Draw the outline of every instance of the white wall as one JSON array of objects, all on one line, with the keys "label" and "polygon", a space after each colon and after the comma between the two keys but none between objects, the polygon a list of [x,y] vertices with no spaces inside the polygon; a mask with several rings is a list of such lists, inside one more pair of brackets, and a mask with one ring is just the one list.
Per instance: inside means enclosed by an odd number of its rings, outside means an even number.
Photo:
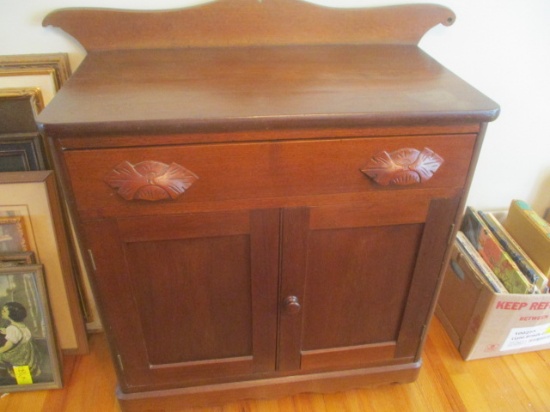
[{"label": "white wall", "polygon": [[[550,115],[550,0],[433,0],[452,9],[457,15],[457,22],[451,27],[436,27],[422,39],[421,47],[458,75],[462,77],[501,105],[502,115],[489,126],[468,203],[475,207],[487,209],[506,209],[511,199],[518,198],[529,201],[540,214],[550,205],[550,132],[545,119]],[[136,9],[175,8],[206,2],[199,0],[158,0],[154,2],[134,0],[1,0],[0,5],[0,55],[68,52],[74,70],[84,57],[84,52],[76,42],[56,29],[41,27],[41,20],[49,11],[69,7],[103,7]],[[336,7],[373,6],[416,2],[404,0],[310,0],[315,3]]]}]

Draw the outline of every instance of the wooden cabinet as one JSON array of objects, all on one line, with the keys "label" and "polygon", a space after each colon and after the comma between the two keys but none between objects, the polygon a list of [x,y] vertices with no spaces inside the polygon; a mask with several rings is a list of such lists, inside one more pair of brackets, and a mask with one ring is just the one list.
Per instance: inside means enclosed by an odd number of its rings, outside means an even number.
[{"label": "wooden cabinet", "polygon": [[[427,27],[454,19],[451,11],[432,5],[341,11],[285,0],[259,2],[240,0],[158,14],[66,9],[48,16],[46,23],[60,26],[80,40],[88,50],[87,59],[38,119],[53,149],[56,164],[89,258],[90,271],[119,378],[121,406],[128,410],[224,402],[243,397],[277,396],[304,391],[340,390],[362,385],[414,381],[420,368],[422,346],[446,263],[449,243],[459,219],[487,123],[498,115],[498,106],[438,64],[415,45]],[[193,20],[199,33],[226,12],[241,13],[244,20],[224,23],[227,36],[207,38],[185,31],[187,19]],[[307,12],[307,28],[323,23],[323,35],[317,38],[286,22]],[[157,49],[149,47],[150,38],[129,36],[130,27],[138,23],[157,41]],[[393,35],[383,28],[408,15],[411,19]],[[110,43],[104,43],[103,23],[114,29]],[[171,40],[156,35],[170,20]],[[282,25],[296,32],[294,44],[276,23]],[[357,29],[356,22],[372,21],[371,26]]]}]

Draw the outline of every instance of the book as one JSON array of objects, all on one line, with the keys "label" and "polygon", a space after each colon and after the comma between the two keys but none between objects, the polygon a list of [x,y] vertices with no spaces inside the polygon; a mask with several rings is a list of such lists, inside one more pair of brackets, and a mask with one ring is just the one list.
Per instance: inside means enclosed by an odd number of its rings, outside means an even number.
[{"label": "book", "polygon": [[478,277],[478,279],[491,288],[495,293],[507,294],[508,292],[502,283],[483,259],[464,234],[462,231],[457,232],[455,245],[460,253],[466,258],[469,265],[473,269],[473,273]]},{"label": "book", "polygon": [[478,214],[473,208],[468,207],[464,216],[461,229],[473,246],[510,293],[515,293],[524,294],[537,292],[537,288],[529,282],[510,256],[505,252],[496,238]]},{"label": "book", "polygon": [[512,258],[522,272],[532,284],[536,285],[541,292],[546,292],[548,284],[548,279],[530,258],[528,255],[501,224],[499,220],[491,213],[488,212],[478,211],[479,214],[505,250]]},{"label": "book", "polygon": [[513,200],[509,208],[507,216],[503,222],[504,227],[538,267],[547,277],[550,275],[550,224],[540,217],[526,202],[519,200]]}]

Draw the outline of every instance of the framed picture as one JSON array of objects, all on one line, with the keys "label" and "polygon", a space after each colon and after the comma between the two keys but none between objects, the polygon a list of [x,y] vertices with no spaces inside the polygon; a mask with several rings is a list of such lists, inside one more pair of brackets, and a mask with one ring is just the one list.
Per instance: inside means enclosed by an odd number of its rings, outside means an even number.
[{"label": "framed picture", "polygon": [[11,171],[19,171],[42,170],[47,167],[47,161],[42,140],[35,122],[35,115],[43,109],[43,102],[40,88],[22,88],[20,89],[0,89],[0,172]]},{"label": "framed picture", "polygon": [[30,249],[25,230],[23,218],[19,216],[15,217],[0,217],[0,253],[5,252],[14,252],[27,251]]},{"label": "framed picture", "polygon": [[34,118],[51,100],[71,74],[69,59],[66,53],[47,54],[0,56],[0,172],[11,171],[43,170],[48,168],[48,160],[47,149],[38,131]]},{"label": "framed picture", "polygon": [[[53,54],[41,54],[0,56],[0,88],[29,88],[37,90],[41,93],[41,101],[45,107],[70,76],[71,71],[68,53],[55,53]],[[48,148],[38,133],[33,118],[32,125],[32,131],[1,131],[6,124],[0,120],[0,134],[5,134],[3,148],[0,136],[0,171],[44,170],[48,169],[49,159]],[[70,219],[70,213],[65,211],[65,219],[69,228],[70,243],[76,274],[76,280],[80,295],[80,304],[83,309],[86,322],[86,326],[89,331],[102,331],[102,326],[88,276],[86,266],[80,252],[80,243]],[[37,106],[35,113],[39,112],[41,108]],[[2,154],[6,155],[2,162]],[[12,133],[19,133],[16,137]],[[33,159],[36,153],[37,160]],[[63,204],[64,210],[68,208]]]},{"label": "framed picture", "polygon": [[39,88],[42,92],[44,104],[47,105],[71,74],[69,61],[67,53],[57,53],[53,54],[20,55],[6,56],[0,56],[0,88],[22,88],[26,87]]},{"label": "framed picture", "polygon": [[[28,242],[29,247],[28,251],[33,251],[37,250],[37,247],[32,230],[32,226],[29,211],[27,205],[12,205],[4,206],[0,205],[0,218],[12,218],[16,217],[22,219],[26,234],[26,238]],[[0,197],[2,196],[0,193]]]},{"label": "framed picture", "polygon": [[0,252],[0,267],[32,265],[36,263],[34,252],[30,251],[23,251],[21,252]]},{"label": "framed picture", "polygon": [[41,264],[26,266],[0,267],[0,392],[9,392],[59,388],[62,386],[58,352],[55,341]]},{"label": "framed picture", "polygon": [[75,273],[69,250],[67,227],[62,214],[62,209],[53,171],[32,171],[30,172],[10,172],[0,173],[0,216],[11,218],[20,217],[25,222],[24,227],[28,229],[28,242],[38,262],[44,266],[48,295],[59,346],[65,354],[83,354],[88,352],[88,345],[86,329],[81,307],[80,295],[75,278]]}]

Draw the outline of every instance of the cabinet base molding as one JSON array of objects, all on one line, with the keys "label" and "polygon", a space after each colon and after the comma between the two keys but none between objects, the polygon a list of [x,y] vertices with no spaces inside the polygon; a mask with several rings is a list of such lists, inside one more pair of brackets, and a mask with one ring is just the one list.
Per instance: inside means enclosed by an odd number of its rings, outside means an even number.
[{"label": "cabinet base molding", "polygon": [[302,375],[238,382],[207,385],[177,389],[134,393],[126,394],[117,389],[117,396],[122,412],[132,412],[158,410],[169,411],[189,407],[219,405],[245,399],[269,399],[295,395],[301,393],[326,393],[344,391],[364,387],[392,383],[406,383],[416,381],[423,361],[399,365]]}]

